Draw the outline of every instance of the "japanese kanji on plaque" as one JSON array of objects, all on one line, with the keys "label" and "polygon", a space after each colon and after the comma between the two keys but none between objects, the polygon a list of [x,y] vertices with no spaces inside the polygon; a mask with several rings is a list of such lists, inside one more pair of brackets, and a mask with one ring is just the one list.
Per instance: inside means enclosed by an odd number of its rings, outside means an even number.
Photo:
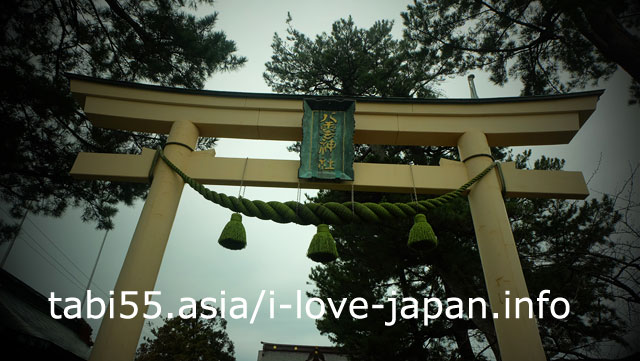
[{"label": "japanese kanji on plaque", "polygon": [[355,108],[355,101],[349,100],[326,100],[304,99],[304,113],[302,121],[303,133],[303,138],[300,155],[301,159],[298,175],[299,179],[344,180],[354,180],[353,161],[354,157],[353,136],[355,124],[354,116]]}]

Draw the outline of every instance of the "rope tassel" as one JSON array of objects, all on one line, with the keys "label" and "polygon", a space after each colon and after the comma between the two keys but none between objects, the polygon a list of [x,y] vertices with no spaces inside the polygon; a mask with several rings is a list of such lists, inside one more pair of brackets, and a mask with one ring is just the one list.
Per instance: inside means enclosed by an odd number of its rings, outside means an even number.
[{"label": "rope tassel", "polygon": [[332,262],[338,258],[338,254],[336,244],[334,239],[330,233],[328,225],[324,224],[317,225],[317,232],[312,239],[307,252],[307,257],[316,262],[325,263]]},{"label": "rope tassel", "polygon": [[430,224],[428,223],[424,214],[417,214],[414,218],[414,224],[410,231],[407,246],[414,251],[429,251],[437,247],[438,241],[436,236]]},{"label": "rope tassel", "polygon": [[224,247],[231,250],[238,250],[243,249],[247,246],[246,236],[246,232],[244,227],[242,223],[242,216],[238,213],[233,213],[229,222],[225,226],[219,238],[218,243]]}]

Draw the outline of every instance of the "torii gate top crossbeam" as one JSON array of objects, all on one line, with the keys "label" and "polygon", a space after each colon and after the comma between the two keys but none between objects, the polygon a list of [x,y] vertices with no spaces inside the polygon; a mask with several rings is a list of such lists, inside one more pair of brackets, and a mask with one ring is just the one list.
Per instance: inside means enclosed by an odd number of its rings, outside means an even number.
[{"label": "torii gate top crossbeam", "polygon": [[[603,90],[594,91],[550,96],[474,99],[429,99],[357,97],[356,115],[355,143],[363,144],[456,146],[460,136],[471,129],[485,133],[490,146],[510,146],[567,144],[595,109],[596,103]],[[178,120],[188,120],[197,126],[201,136],[232,138],[301,141],[302,99],[306,96],[189,90],[105,80],[68,74],[72,93],[81,104],[89,118],[96,126],[146,132],[168,133],[172,123]]]}]

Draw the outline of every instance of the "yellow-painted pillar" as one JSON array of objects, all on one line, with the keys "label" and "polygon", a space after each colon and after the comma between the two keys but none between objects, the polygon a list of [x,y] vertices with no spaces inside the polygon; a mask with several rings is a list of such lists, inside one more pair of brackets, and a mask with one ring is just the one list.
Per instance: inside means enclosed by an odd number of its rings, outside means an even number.
[{"label": "yellow-painted pillar", "polygon": [[[527,303],[521,303],[519,320],[515,318],[515,299],[529,297],[528,292],[508,217],[501,193],[501,187],[494,169],[471,188],[468,198],[471,210],[486,285],[492,312],[498,314],[498,318],[493,318],[501,355],[503,361],[546,360],[535,318],[529,318]],[[481,131],[471,131],[462,135],[457,142],[461,160],[479,154],[491,154],[486,137]],[[472,178],[493,162],[489,156],[477,156],[465,161],[468,174]],[[509,298],[509,319],[506,318],[506,298]]]},{"label": "yellow-painted pillar", "polygon": [[[116,284],[114,298],[114,318],[109,318],[109,311],[105,314],[90,357],[90,361],[107,360],[134,360],[136,349],[145,320],[141,315],[146,311],[144,293],[154,289],[164,253],[184,186],[182,179],[169,168],[163,161],[159,160],[155,168],[153,181]],[[188,121],[178,121],[173,124],[167,142],[176,142],[195,147],[199,133],[197,127]],[[188,148],[177,144],[168,144],[164,151],[167,157],[179,167],[186,165],[191,152]],[[137,306],[137,316],[132,319],[120,319],[120,313],[130,315],[134,309],[129,305],[122,306],[121,295],[122,291],[137,291],[138,296],[127,296],[125,300],[134,302]],[[158,312],[152,308],[151,313]]]}]

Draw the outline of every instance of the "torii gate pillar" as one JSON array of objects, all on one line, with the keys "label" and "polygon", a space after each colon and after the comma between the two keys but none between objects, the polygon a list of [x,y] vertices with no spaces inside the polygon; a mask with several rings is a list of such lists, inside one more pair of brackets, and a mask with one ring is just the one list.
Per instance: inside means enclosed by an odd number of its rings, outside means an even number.
[{"label": "torii gate pillar", "polygon": [[[184,181],[163,162],[159,161],[155,168],[149,193],[139,219],[114,290],[116,297],[123,291],[137,291],[137,295],[127,297],[127,301],[133,301],[139,307],[143,307],[145,291],[154,289],[161,264],[184,186]],[[132,309],[128,306],[124,306],[117,300],[114,304],[114,318],[104,317],[90,356],[91,361],[131,360],[135,357],[136,349],[144,323],[145,309],[139,310],[133,319],[124,319],[119,316],[120,312],[131,315]],[[177,166],[185,166],[192,151],[179,144],[168,144],[172,142],[180,143],[195,148],[199,133],[198,128],[189,121],[181,120],[173,123],[164,152]]]},{"label": "torii gate pillar", "polygon": [[[520,311],[520,318],[515,318],[515,302],[511,301],[509,319],[505,311],[505,299],[525,298],[529,297],[517,250],[497,177],[494,169],[471,188],[468,198],[486,285],[492,312],[498,314],[497,318],[492,314],[502,360],[546,360],[536,320],[529,317],[525,302]],[[492,163],[491,152],[485,134],[478,131],[470,131],[462,135],[458,141],[460,159],[465,160],[468,176],[473,177]],[[504,294],[509,291],[509,295]]]}]

